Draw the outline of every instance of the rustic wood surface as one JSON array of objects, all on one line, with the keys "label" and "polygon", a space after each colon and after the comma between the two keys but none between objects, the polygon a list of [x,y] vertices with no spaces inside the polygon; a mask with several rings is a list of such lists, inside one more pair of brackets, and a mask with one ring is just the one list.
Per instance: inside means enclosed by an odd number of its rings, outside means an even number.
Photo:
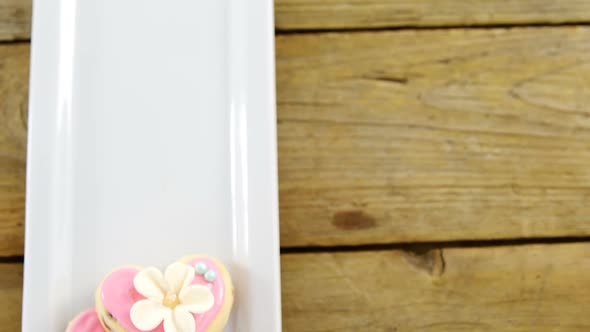
[{"label": "rustic wood surface", "polygon": [[435,250],[416,253],[405,251],[372,251],[349,253],[296,254],[282,256],[284,332],[350,331],[395,332],[485,331],[520,332],[590,331],[590,282],[590,244],[572,244],[568,245],[543,245],[482,248],[462,248]]},{"label": "rustic wood surface", "polygon": [[30,38],[31,14],[31,0],[0,0],[0,41],[21,40],[26,40]]},{"label": "rustic wood surface", "polygon": [[590,235],[590,109],[590,65],[590,29],[578,27],[552,27],[548,28],[469,29],[287,35],[277,36],[277,63],[281,236],[282,246],[330,245],[402,242]]},{"label": "rustic wood surface", "polygon": [[28,63],[29,45],[24,43],[16,44],[0,44],[0,256],[22,255],[23,251],[25,176],[26,144],[27,100],[28,74]]},{"label": "rustic wood surface", "polygon": [[281,30],[360,29],[394,27],[412,27],[517,24],[543,24],[577,22],[588,22],[590,18],[590,2],[583,0],[462,0],[308,0],[275,0],[276,27]]},{"label": "rustic wood surface", "polygon": [[[481,331],[530,332],[562,331],[573,332],[590,330],[589,302],[590,284],[590,244],[567,244],[563,245],[535,245],[480,248],[452,248],[415,251],[393,250],[282,255],[282,271],[284,332],[354,331],[397,332]],[[22,264],[0,264],[0,303],[10,304],[0,314],[3,331],[19,331]]]},{"label": "rustic wood surface", "polygon": [[22,263],[0,263],[0,306],[3,308],[0,311],[0,330],[7,332],[13,332],[20,331],[21,323],[22,288]]},{"label": "rustic wood surface", "polygon": [[[277,31],[404,28],[390,31],[291,33],[277,36],[277,63],[281,241],[286,253],[282,255],[283,317],[285,331],[365,331],[388,332],[417,331],[589,331],[590,243],[555,243],[537,238],[576,236],[580,242],[590,235],[590,111],[586,105],[590,104],[590,29],[578,24],[590,21],[590,2],[579,0],[466,0],[369,0],[275,0]],[[0,257],[13,256],[0,262],[0,331],[20,331],[22,276],[27,87],[31,5],[28,0],[0,0],[0,107]],[[431,242],[430,247],[393,244],[402,242]],[[540,24],[544,27],[501,28],[497,25],[525,25]],[[472,242],[492,239],[520,239],[508,242]],[[469,240],[470,247],[452,241]],[[496,25],[473,29],[471,25]]]}]

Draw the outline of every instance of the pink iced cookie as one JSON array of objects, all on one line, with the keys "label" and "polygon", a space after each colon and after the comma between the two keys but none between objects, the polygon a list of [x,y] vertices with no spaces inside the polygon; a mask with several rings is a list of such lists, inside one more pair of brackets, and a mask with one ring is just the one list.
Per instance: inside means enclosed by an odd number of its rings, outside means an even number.
[{"label": "pink iced cookie", "polygon": [[80,314],[73,320],[69,324],[66,332],[105,332],[105,330],[101,324],[96,312],[95,309],[88,309]]},{"label": "pink iced cookie", "polygon": [[205,256],[190,256],[168,266],[163,273],[152,267],[143,269],[138,267],[128,267],[116,269],[105,278],[97,290],[96,299],[96,307],[98,314],[106,328],[111,331],[138,332],[142,331],[165,332],[220,332],[227,323],[233,301],[233,286],[228,272],[220,262],[213,258]]}]

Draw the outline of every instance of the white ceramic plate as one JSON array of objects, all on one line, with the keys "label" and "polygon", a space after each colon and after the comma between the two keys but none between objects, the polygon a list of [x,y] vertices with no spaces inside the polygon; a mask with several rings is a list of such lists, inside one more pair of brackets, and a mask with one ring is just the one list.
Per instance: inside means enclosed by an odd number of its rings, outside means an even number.
[{"label": "white ceramic plate", "polygon": [[115,267],[127,264],[164,266],[185,254],[206,253],[222,258],[233,275],[236,287],[236,301],[227,331],[254,332],[280,331],[280,303],[274,88],[274,60],[272,0],[174,0],[112,0],[90,1],[64,0],[35,0],[34,5],[31,66],[23,331],[63,331],[68,321],[79,311],[93,305],[93,291],[103,276]]}]

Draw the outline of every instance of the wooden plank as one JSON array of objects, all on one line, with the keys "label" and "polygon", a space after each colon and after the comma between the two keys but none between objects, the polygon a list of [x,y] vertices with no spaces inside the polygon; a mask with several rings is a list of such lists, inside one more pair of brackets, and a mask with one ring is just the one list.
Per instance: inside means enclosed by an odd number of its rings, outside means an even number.
[{"label": "wooden plank", "polygon": [[590,108],[590,29],[576,27],[435,30],[299,35],[284,35],[277,38],[277,69],[281,244],[285,246],[328,245],[425,241],[590,235]]},{"label": "wooden plank", "polygon": [[[589,304],[587,300],[590,295],[590,244],[531,245],[521,246],[440,249],[418,252],[400,250],[310,254],[282,254],[282,290],[284,331],[361,331],[392,332],[419,331],[423,332],[492,331],[520,332],[531,331],[588,331],[590,327]],[[0,303],[5,309],[0,315],[0,325],[7,331],[19,331],[22,268],[20,264],[0,264]]]},{"label": "wooden plank", "polygon": [[419,253],[398,250],[315,254],[287,254],[282,256],[283,317],[284,331],[333,332],[359,331],[392,332],[418,331],[423,332],[494,331],[513,332],[590,331],[590,305],[588,301],[590,294],[590,244],[569,244],[565,245],[540,245],[432,250]]},{"label": "wooden plank", "polygon": [[11,332],[21,331],[21,316],[22,294],[22,264],[18,263],[0,263],[0,306],[3,308],[0,311],[0,325],[2,331]]},{"label": "wooden plank", "polygon": [[[368,28],[454,26],[485,25],[583,23],[590,22],[590,3],[584,0],[531,0],[523,1],[501,0],[475,0],[467,1],[445,0],[377,0],[363,1],[341,0],[275,0],[276,28],[280,30],[318,30]],[[0,40],[25,40],[30,38],[31,0],[3,0],[0,4]]]},{"label": "wooden plank", "polygon": [[[587,198],[589,192],[588,141],[586,95],[588,29],[582,28],[548,28],[543,29],[512,29],[391,32],[387,33],[323,34],[318,37],[290,35],[277,38],[281,207],[282,246],[324,245],[551,236],[589,235]],[[1,126],[0,155],[0,255],[22,255],[24,189],[25,117],[28,45],[0,45],[3,67],[0,73]]]},{"label": "wooden plank", "polygon": [[23,240],[24,224],[26,142],[27,105],[29,50],[28,44],[0,44],[0,256],[22,255],[24,242]]},{"label": "wooden plank", "polygon": [[21,40],[26,40],[30,38],[31,14],[32,16],[31,4],[31,0],[2,0],[0,3],[0,41]]},{"label": "wooden plank", "polygon": [[586,22],[590,21],[590,2],[583,0],[528,0],[524,1],[504,0],[472,0],[466,1],[446,0],[282,0],[275,0],[276,27],[280,30],[310,30],[351,29],[401,27],[461,26],[472,25],[553,24],[559,23]]}]

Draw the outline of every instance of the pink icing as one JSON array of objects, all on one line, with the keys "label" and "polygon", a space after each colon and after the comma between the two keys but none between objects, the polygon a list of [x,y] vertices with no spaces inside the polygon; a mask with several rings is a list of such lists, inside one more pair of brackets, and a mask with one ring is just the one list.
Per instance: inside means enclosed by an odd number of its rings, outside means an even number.
[{"label": "pink icing", "polygon": [[[123,268],[114,271],[106,277],[102,285],[101,294],[101,299],[103,304],[109,313],[129,332],[141,332],[132,323],[130,317],[130,310],[134,303],[145,298],[134,289],[133,280],[139,270],[134,268]],[[201,314],[193,314],[196,322],[196,328],[195,332],[204,332],[220,311],[224,303],[225,287],[223,278],[220,270],[215,262],[207,258],[196,258],[186,263],[192,266],[199,262],[203,262],[208,266],[209,270],[213,270],[217,275],[216,280],[211,283],[205,280],[203,276],[196,274],[192,284],[198,284],[203,285],[211,289],[215,300],[214,305],[209,311]],[[164,332],[162,323],[151,332]]]},{"label": "pink icing", "polygon": [[88,309],[82,313],[72,321],[69,327],[68,332],[105,332],[105,331],[100,322],[95,309]]}]

